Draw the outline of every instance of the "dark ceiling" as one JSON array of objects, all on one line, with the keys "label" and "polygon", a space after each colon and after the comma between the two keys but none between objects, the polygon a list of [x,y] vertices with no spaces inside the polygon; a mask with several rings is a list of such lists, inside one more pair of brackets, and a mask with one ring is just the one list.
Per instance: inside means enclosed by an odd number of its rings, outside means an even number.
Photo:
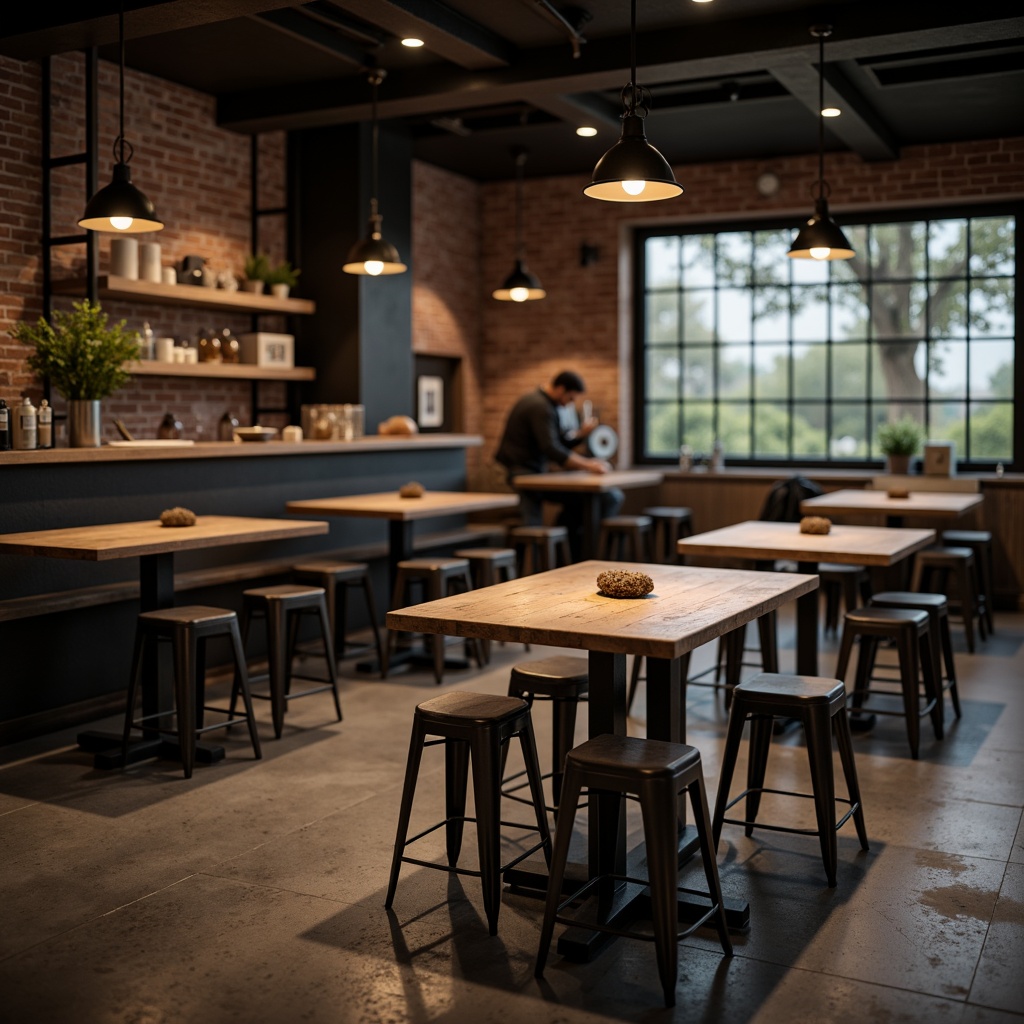
[{"label": "dark ceiling", "polygon": [[[530,174],[589,173],[600,154],[618,137],[619,91],[628,81],[630,0],[322,0],[282,8],[277,0],[125,0],[127,65],[216,96],[219,124],[243,132],[355,122],[369,118],[368,68],[388,71],[380,90],[380,117],[410,130],[418,158],[479,179],[509,178],[514,173],[510,147],[527,146]],[[647,136],[674,164],[771,157],[813,151],[817,143],[817,45],[808,31],[813,24],[833,25],[826,47],[826,98],[842,108],[843,116],[827,121],[826,147],[851,150],[868,161],[893,159],[908,145],[1024,135],[1024,7],[1019,0],[837,0],[827,5],[800,0],[638,0],[637,78],[654,96]],[[0,54],[26,59],[97,45],[102,58],[117,60],[117,0],[87,0],[62,5],[20,4],[6,12],[0,28]],[[399,44],[404,35],[420,36],[427,45],[414,51]],[[595,138],[577,138],[575,128],[584,122],[599,128]]]}]

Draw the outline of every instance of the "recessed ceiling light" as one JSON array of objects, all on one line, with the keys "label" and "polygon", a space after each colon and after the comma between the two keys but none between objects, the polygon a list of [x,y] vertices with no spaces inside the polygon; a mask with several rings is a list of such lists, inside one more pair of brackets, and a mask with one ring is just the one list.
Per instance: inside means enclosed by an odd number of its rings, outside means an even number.
[{"label": "recessed ceiling light", "polygon": [[597,135],[597,128],[590,126],[581,126],[576,129],[576,135],[583,137],[592,137]]},{"label": "recessed ceiling light", "polygon": [[407,37],[400,40],[403,46],[411,48],[418,48],[424,46],[424,40],[414,37]]},{"label": "recessed ceiling light", "polygon": [[822,117],[837,117],[841,115],[841,110],[836,107],[823,107],[820,112]]},{"label": "recessed ceiling light", "polygon": [[698,3],[708,3],[713,1],[711,0],[693,0],[693,2]]}]

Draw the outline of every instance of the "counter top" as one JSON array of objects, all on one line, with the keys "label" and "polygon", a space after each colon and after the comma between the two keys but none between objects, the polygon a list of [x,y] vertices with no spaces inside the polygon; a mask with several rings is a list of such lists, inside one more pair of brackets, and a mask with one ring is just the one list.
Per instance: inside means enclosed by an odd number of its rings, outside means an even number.
[{"label": "counter top", "polygon": [[246,442],[202,442],[186,447],[158,448],[123,448],[104,445],[99,448],[61,448],[45,450],[0,452],[0,470],[7,465],[109,462],[124,462],[267,457],[297,455],[341,454],[345,453],[480,447],[484,441],[480,435],[437,433],[429,433],[410,436],[387,436],[373,435],[352,441],[311,441],[294,442],[272,441]]}]

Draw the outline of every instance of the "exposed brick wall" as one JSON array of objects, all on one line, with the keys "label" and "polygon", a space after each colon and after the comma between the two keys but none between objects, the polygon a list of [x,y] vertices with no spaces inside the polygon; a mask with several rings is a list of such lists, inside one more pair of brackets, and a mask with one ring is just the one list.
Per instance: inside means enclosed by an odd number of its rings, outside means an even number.
[{"label": "exposed brick wall", "polygon": [[[477,487],[502,487],[501,475],[491,461],[506,412],[517,397],[567,366],[581,371],[602,419],[618,429],[629,451],[629,326],[622,326],[620,288],[630,285],[624,256],[630,225],[785,216],[796,225],[811,207],[808,189],[816,175],[816,156],[677,167],[686,194],[672,202],[634,205],[598,202],[582,197],[583,176],[525,180],[524,227],[528,264],[547,288],[547,300],[521,305],[490,300],[490,292],[508,273],[514,254],[514,182],[483,184],[419,162],[413,168],[413,352],[461,359],[464,430],[485,435],[485,448],[470,455],[470,483]],[[218,269],[240,270],[249,245],[250,138],[217,128],[213,98],[131,70],[127,71],[127,134],[138,150],[132,162],[134,181],[153,199],[168,227],[149,238],[160,242],[165,264],[192,253],[208,256]],[[24,350],[6,334],[13,321],[36,318],[41,310],[39,65],[0,58],[0,395],[10,403],[25,390],[40,393],[24,364]],[[833,209],[843,212],[992,199],[1024,194],[1024,138],[907,148],[898,161],[867,164],[852,154],[830,154],[827,161]],[[152,435],[156,415],[165,407],[203,422],[206,436],[226,407],[247,422],[249,384],[139,378],[110,402],[133,430]],[[83,61],[77,54],[54,59],[54,154],[81,150]],[[203,326],[248,330],[248,318],[178,308],[110,304],[107,311],[137,327],[149,319],[156,334],[191,338]],[[259,205],[275,207],[284,203],[285,135],[274,133],[260,137]],[[81,168],[65,168],[55,175],[55,233],[71,232],[86,198]],[[117,116],[116,66],[101,63],[101,183],[107,180]],[[258,245],[278,260],[285,253],[284,218],[263,218]],[[758,174],[770,167],[782,183],[776,197],[763,199],[753,186]],[[580,243],[598,247],[599,259],[589,267],[580,267]],[[283,326],[268,318],[262,329],[280,330]],[[101,268],[106,268],[107,240],[101,244]]]},{"label": "exposed brick wall", "polygon": [[[483,432],[482,407],[479,396],[482,385],[480,350],[482,289],[480,265],[480,185],[464,177],[416,160],[412,176],[414,222],[413,241],[412,347],[415,354],[453,357],[460,361],[459,387],[464,416],[457,429],[474,434]],[[471,479],[481,472],[481,450],[469,449],[467,467]]]},{"label": "exposed brick wall", "polygon": [[[501,488],[503,472],[492,461],[507,410],[519,395],[567,367],[582,373],[600,418],[620,431],[623,452],[631,451],[629,393],[630,342],[629,324],[621,325],[620,287],[628,287],[628,230],[631,225],[658,223],[686,225],[703,221],[786,216],[796,225],[813,208],[808,190],[817,176],[816,154],[801,157],[676,167],[677,178],[687,191],[677,200],[640,204],[617,204],[583,197],[584,177],[527,178],[524,185],[524,239],[528,264],[547,290],[546,300],[519,304],[483,300],[481,347],[481,419],[485,441],[481,472],[473,481],[477,487]],[[898,161],[866,163],[851,153],[828,155],[825,171],[832,186],[831,209],[842,212],[989,200],[1024,195],[1024,138],[905,148]],[[481,185],[482,296],[507,274],[514,233],[514,182]],[[759,173],[771,168],[782,182],[776,196],[766,200],[754,188]],[[586,268],[580,266],[580,243],[598,247],[600,259]]]},{"label": "exposed brick wall", "polygon": [[[149,196],[166,225],[163,231],[136,237],[160,243],[163,265],[176,265],[188,253],[207,257],[209,267],[239,274],[250,248],[250,138],[216,127],[214,98],[129,69],[126,73],[126,136],[136,149],[131,162],[133,182]],[[4,268],[0,284],[0,395],[10,404],[26,391],[37,401],[42,389],[23,364],[26,350],[8,336],[9,326],[22,319],[34,321],[42,311],[41,220],[38,201],[41,194],[40,67],[36,62],[23,63],[0,57],[0,255]],[[164,411],[175,411],[194,437],[197,421],[208,438],[225,409],[231,409],[244,424],[251,420],[249,383],[172,378],[137,378],[105,404],[104,435],[117,437],[110,421],[116,414],[139,436],[152,436]],[[53,107],[51,156],[81,152],[84,148],[84,57],[71,53],[51,60]],[[114,322],[123,318],[134,329],[149,321],[156,335],[193,339],[201,329],[228,327],[237,333],[252,330],[250,316],[181,307],[104,302],[104,308]],[[53,235],[78,234],[76,222],[87,199],[84,167],[72,166],[56,170],[52,179]],[[100,62],[99,185],[108,183],[113,160],[112,145],[118,131],[117,66]],[[284,205],[285,133],[260,136],[260,206]],[[258,244],[277,262],[285,257],[284,217],[262,218]],[[55,251],[55,276],[75,276],[84,273],[85,247],[73,246]],[[109,267],[109,235],[100,234],[100,272]],[[261,392],[263,404],[282,404],[283,386]],[[261,330],[283,330],[283,319],[262,318]],[[55,396],[58,413],[63,402]]]}]

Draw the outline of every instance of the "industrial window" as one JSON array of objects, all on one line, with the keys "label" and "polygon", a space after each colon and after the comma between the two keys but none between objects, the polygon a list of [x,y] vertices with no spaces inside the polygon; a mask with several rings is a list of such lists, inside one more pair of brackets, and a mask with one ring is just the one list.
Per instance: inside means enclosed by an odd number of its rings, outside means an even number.
[{"label": "industrial window", "polygon": [[1016,210],[1003,208],[905,219],[891,216],[843,227],[858,255],[848,262],[788,259],[793,225],[675,232],[651,228],[638,233],[636,244],[636,432],[639,460],[675,459],[684,443],[700,458],[718,439],[732,464],[776,463],[871,465],[881,458],[876,435],[880,424],[910,417],[922,426],[926,439],[953,441],[962,467],[1011,466],[1022,425],[1014,423],[1013,398],[1022,391],[1015,353]]}]

